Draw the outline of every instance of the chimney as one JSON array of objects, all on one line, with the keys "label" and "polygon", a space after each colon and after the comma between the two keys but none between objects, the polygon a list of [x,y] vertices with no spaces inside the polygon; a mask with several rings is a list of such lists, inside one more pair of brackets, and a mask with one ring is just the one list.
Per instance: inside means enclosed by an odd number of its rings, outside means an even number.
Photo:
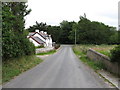
[{"label": "chimney", "polygon": [[34,31],[39,33],[39,30],[36,30]]},{"label": "chimney", "polygon": [[43,31],[39,31],[42,33],[43,33]]},{"label": "chimney", "polygon": [[44,32],[44,34],[47,34],[47,32]]}]

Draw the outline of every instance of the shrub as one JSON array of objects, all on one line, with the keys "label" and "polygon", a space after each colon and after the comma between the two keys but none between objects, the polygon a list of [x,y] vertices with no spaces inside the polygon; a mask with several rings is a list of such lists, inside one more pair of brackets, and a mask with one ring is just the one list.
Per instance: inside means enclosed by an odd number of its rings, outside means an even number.
[{"label": "shrub", "polygon": [[35,54],[35,47],[32,42],[28,41],[30,40],[25,37],[27,36],[21,35],[8,35],[7,37],[3,37],[2,42],[2,56],[3,60],[8,60],[6,59],[20,57],[26,55],[30,55]]},{"label": "shrub", "polygon": [[18,56],[18,57],[24,55],[24,53],[21,48],[19,37],[16,37],[15,35],[9,34],[11,35],[7,35],[7,36],[2,38],[2,56],[3,60],[10,58],[14,58]]},{"label": "shrub", "polygon": [[112,50],[111,51],[111,57],[110,57],[112,62],[116,62],[120,63],[120,45],[116,47]]},{"label": "shrub", "polygon": [[54,48],[57,49],[60,47],[60,44],[55,44]]},{"label": "shrub", "polygon": [[31,55],[35,54],[35,47],[32,42],[29,41],[29,39],[23,37],[21,40],[21,49],[23,49],[24,54],[27,55]]}]

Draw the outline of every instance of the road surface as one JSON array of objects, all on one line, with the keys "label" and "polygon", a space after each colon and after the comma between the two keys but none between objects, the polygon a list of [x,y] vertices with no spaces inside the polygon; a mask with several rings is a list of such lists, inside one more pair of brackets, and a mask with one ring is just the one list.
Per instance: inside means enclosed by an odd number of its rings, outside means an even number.
[{"label": "road surface", "polygon": [[80,61],[75,55],[72,50],[72,47],[69,45],[63,45],[60,50],[56,53],[50,56],[40,64],[30,70],[27,71],[18,76],[14,79],[4,85],[3,84],[3,88],[108,88],[108,86],[104,81],[104,80],[97,75],[93,70],[89,68]]}]

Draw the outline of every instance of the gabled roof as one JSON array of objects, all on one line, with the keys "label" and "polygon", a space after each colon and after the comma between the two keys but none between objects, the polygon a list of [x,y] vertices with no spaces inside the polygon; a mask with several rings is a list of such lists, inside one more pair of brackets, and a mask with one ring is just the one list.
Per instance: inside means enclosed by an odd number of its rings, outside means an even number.
[{"label": "gabled roof", "polygon": [[30,36],[28,37],[33,36],[37,33],[45,39],[46,39],[47,36],[48,38],[48,34],[46,34],[39,32],[31,32],[27,35]]},{"label": "gabled roof", "polygon": [[39,44],[41,44],[46,43],[38,37],[32,36],[28,37],[31,38]]},{"label": "gabled roof", "polygon": [[31,36],[35,34],[35,32],[31,32],[27,35],[30,36]]},{"label": "gabled roof", "polygon": [[47,34],[46,34],[39,32],[39,34],[43,36],[45,38],[49,35]]},{"label": "gabled roof", "polygon": [[46,43],[38,37],[33,37],[35,40],[41,43]]}]

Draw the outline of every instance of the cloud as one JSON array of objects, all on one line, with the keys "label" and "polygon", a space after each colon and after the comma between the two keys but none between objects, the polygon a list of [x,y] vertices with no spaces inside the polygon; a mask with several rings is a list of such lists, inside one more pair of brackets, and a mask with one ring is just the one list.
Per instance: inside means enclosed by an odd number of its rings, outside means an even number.
[{"label": "cloud", "polygon": [[28,8],[31,8],[32,10],[32,12],[26,18],[26,28],[36,23],[35,22],[35,21],[42,22],[46,22],[48,24],[55,25],[59,25],[60,22],[62,22],[62,20],[74,21],[78,21],[79,20],[79,16],[84,14],[85,13],[87,14],[87,18],[93,21],[99,21],[105,23],[105,24],[117,27],[118,17],[117,12],[118,14],[118,1],[120,0],[35,0],[28,0]]}]

